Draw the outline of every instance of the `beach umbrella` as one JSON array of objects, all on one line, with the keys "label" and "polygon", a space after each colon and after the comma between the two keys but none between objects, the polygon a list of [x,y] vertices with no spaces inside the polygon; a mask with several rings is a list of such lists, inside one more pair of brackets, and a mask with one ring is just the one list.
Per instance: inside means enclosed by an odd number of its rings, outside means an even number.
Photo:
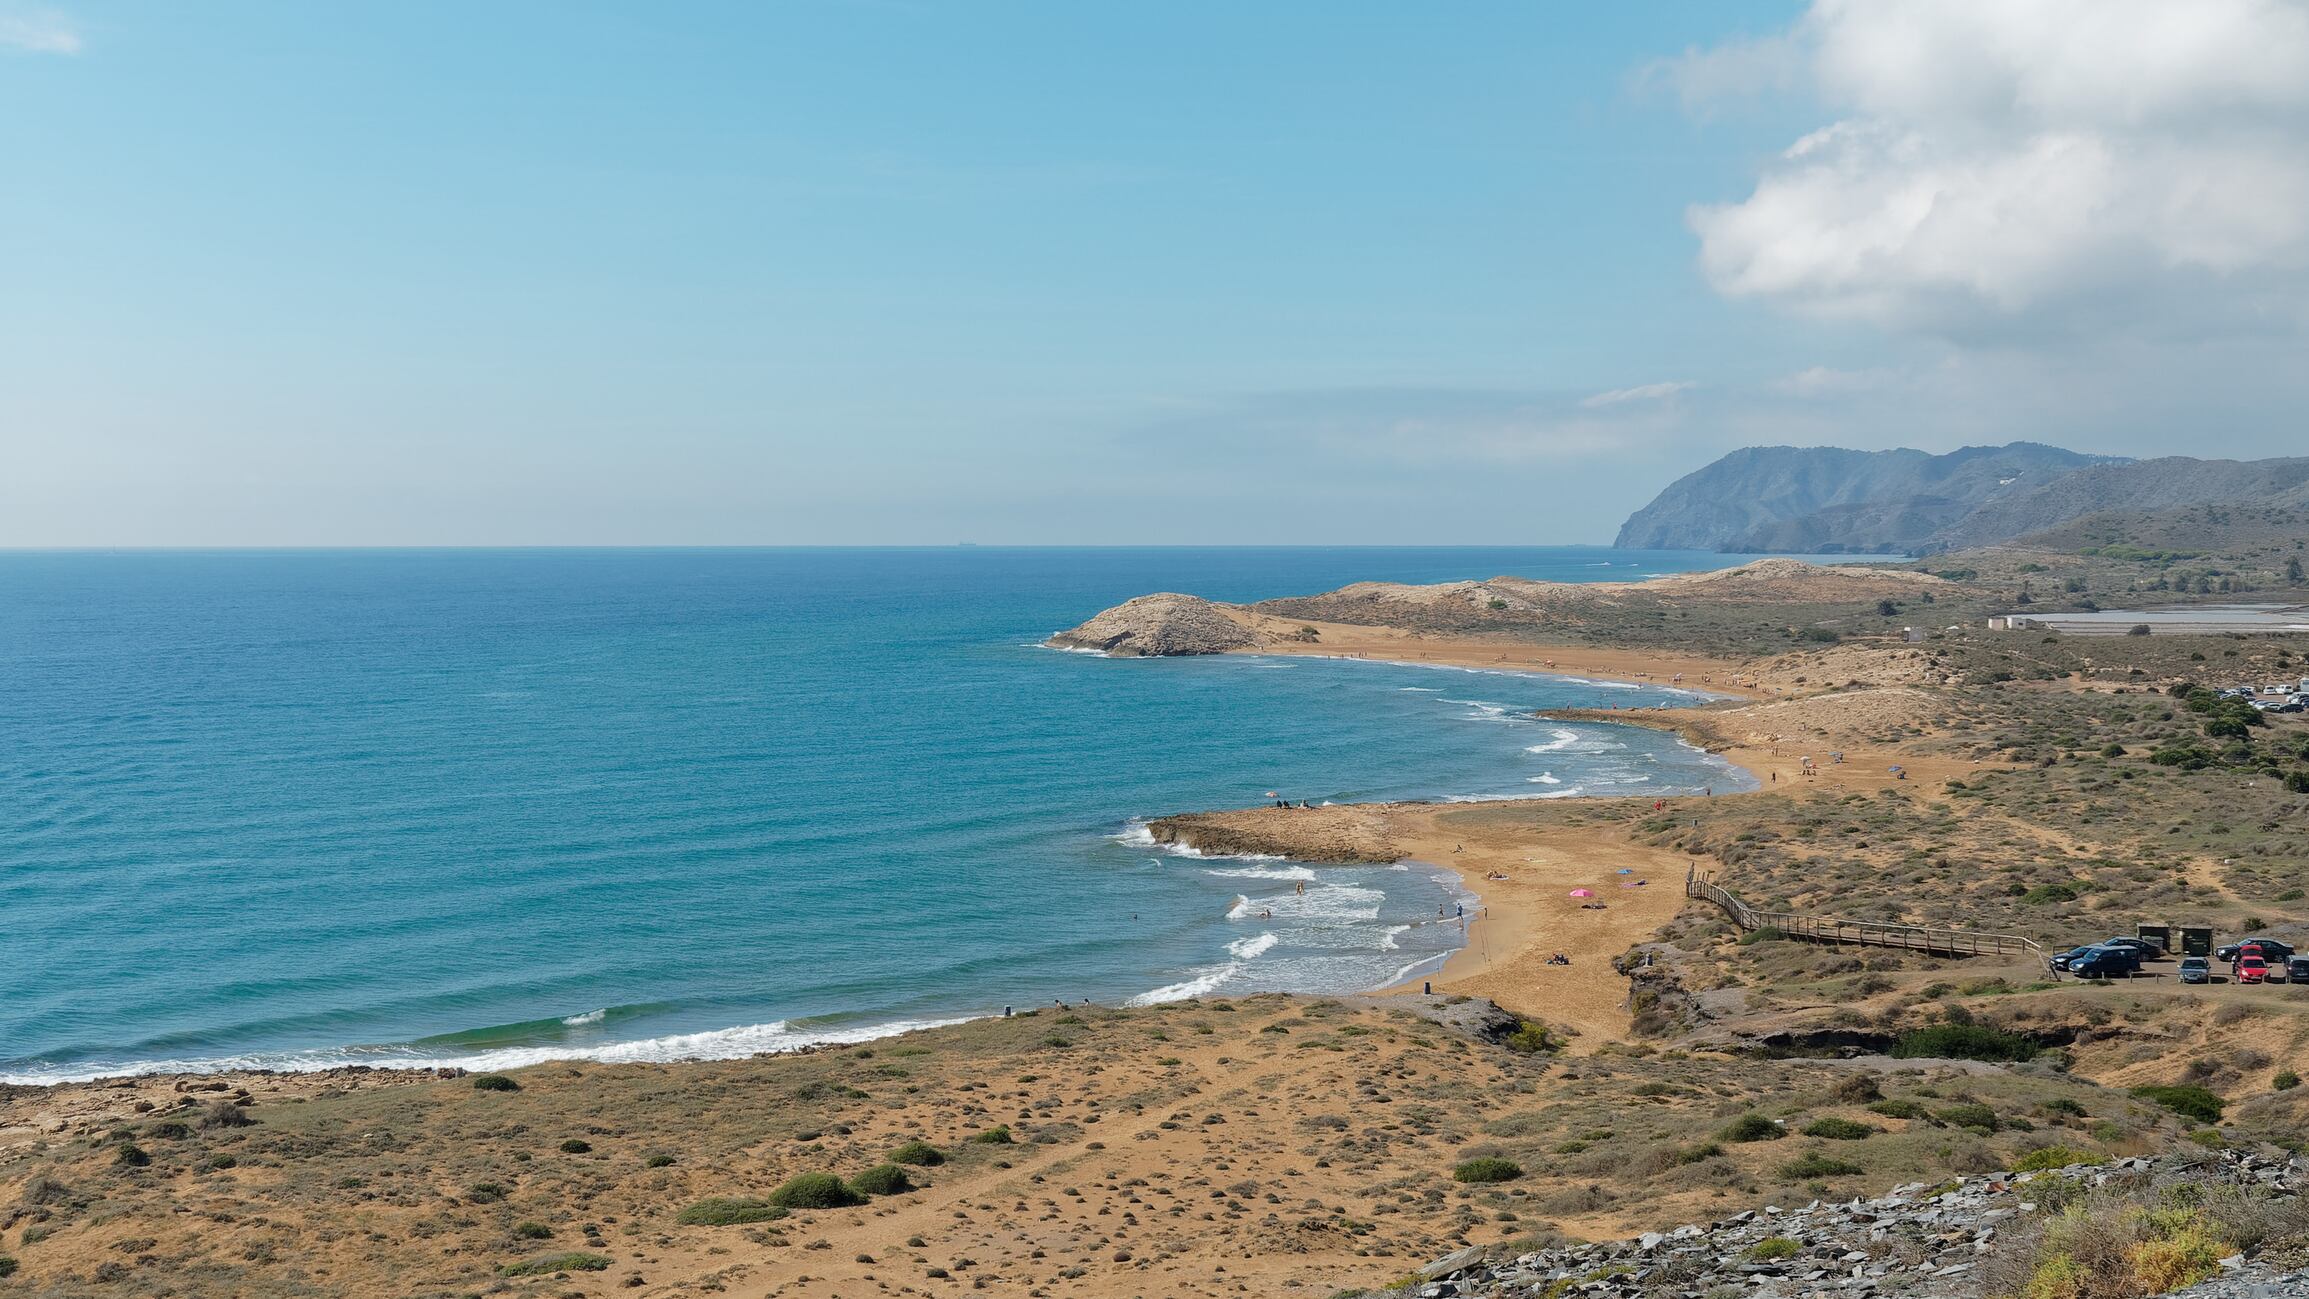
[{"label": "beach umbrella", "polygon": [[1569,896],[1575,898],[1591,898],[1595,896],[1593,890],[1583,888],[1570,891]]}]

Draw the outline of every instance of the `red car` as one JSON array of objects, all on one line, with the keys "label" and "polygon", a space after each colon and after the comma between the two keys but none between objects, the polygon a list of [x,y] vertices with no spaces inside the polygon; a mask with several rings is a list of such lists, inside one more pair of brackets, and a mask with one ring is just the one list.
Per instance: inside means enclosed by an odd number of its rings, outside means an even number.
[{"label": "red car", "polygon": [[2268,965],[2259,954],[2247,953],[2240,956],[2236,969],[2238,981],[2242,984],[2261,984],[2266,980],[2268,973]]}]

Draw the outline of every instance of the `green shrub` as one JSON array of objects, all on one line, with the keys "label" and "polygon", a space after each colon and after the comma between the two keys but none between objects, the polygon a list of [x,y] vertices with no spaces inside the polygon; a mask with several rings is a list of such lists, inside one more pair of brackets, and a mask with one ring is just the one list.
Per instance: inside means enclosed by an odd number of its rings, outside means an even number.
[{"label": "green shrub", "polygon": [[17,1260],[11,1256],[0,1255],[0,1279],[5,1279],[13,1275],[18,1269],[19,1265]]},{"label": "green shrub", "polygon": [[651,1169],[667,1167],[676,1163],[675,1157],[667,1153],[659,1152],[648,1155],[644,1161],[645,1167]]},{"label": "green shrub", "polygon": [[1802,1247],[1798,1241],[1784,1237],[1771,1237],[1758,1242],[1744,1251],[1746,1258],[1759,1262],[1780,1260],[1792,1257],[1799,1253]]},{"label": "green shrub", "polygon": [[558,1148],[562,1153],[577,1154],[589,1153],[592,1149],[590,1143],[582,1139],[572,1137],[561,1142]]},{"label": "green shrub", "polygon": [[789,1210],[764,1199],[752,1198],[712,1197],[694,1203],[684,1208],[676,1217],[677,1224],[719,1226],[777,1220],[788,1216]]},{"label": "green shrub", "polygon": [[1512,1052],[1520,1054],[1540,1054],[1555,1051],[1557,1045],[1550,1040],[1545,1026],[1539,1022],[1526,1019],[1521,1021],[1515,1031],[1502,1040],[1502,1045]]},{"label": "green shrub", "polygon": [[1521,1166],[1512,1160],[1498,1157],[1481,1157],[1462,1162],[1454,1168],[1452,1175],[1455,1181],[1470,1184],[1500,1183],[1518,1179],[1524,1174]]},{"label": "green shrub", "polygon": [[1923,1106],[1916,1101],[1903,1098],[1894,1098],[1876,1102],[1866,1106],[1869,1110],[1888,1117],[1904,1120],[1917,1120],[1926,1118],[1926,1112]]},{"label": "green shrub", "polygon": [[2278,1072],[2272,1079],[2272,1087],[2278,1091],[2288,1091],[2298,1087],[2301,1082],[2300,1075],[2289,1068]]},{"label": "green shrub", "polygon": [[864,1203],[864,1198],[847,1187],[838,1176],[828,1173],[805,1173],[793,1177],[776,1189],[768,1199],[773,1206],[786,1209],[825,1209],[851,1207]]},{"label": "green shrub", "polygon": [[467,1191],[467,1200],[473,1203],[493,1203],[502,1201],[507,1198],[508,1192],[506,1187],[496,1182],[481,1182],[470,1186]]},{"label": "green shrub", "polygon": [[1825,1117],[1806,1125],[1802,1130],[1804,1135],[1832,1140],[1860,1140],[1877,1133],[1881,1130],[1865,1123],[1834,1117]]},{"label": "green shrub", "polygon": [[970,1137],[970,1141],[975,1144],[1003,1145],[1014,1144],[1011,1132],[1007,1125],[999,1125]]},{"label": "green shrub", "polygon": [[894,1163],[926,1167],[933,1167],[943,1164],[946,1158],[942,1151],[924,1140],[910,1140],[891,1153],[890,1158]]},{"label": "green shrub", "polygon": [[543,1223],[533,1221],[524,1221],[515,1225],[511,1230],[511,1234],[520,1239],[540,1240],[551,1238],[552,1230]]},{"label": "green shrub", "polygon": [[1780,1139],[1787,1134],[1780,1125],[1761,1115],[1751,1113],[1740,1117],[1720,1131],[1718,1135],[1722,1141],[1741,1143]]},{"label": "green shrub", "polygon": [[584,1252],[569,1252],[542,1256],[505,1265],[500,1271],[500,1275],[508,1278],[580,1271],[605,1271],[611,1266],[611,1260],[603,1255]]},{"label": "green shrub", "polygon": [[1826,1156],[1817,1152],[1808,1152],[1781,1166],[1779,1173],[1785,1180],[1802,1181],[1835,1176],[1857,1175],[1865,1171],[1857,1164]]},{"label": "green shrub", "polygon": [[472,1077],[471,1084],[475,1091],[516,1092],[521,1090],[520,1084],[511,1078],[500,1074],[483,1074]]},{"label": "green shrub", "polygon": [[2222,1119],[2225,1103],[2215,1094],[2200,1086],[2188,1085],[2167,1086],[2153,1085],[2134,1087],[2131,1094],[2150,1101],[2176,1113],[2206,1124],[2218,1124]]},{"label": "green shrub", "polygon": [[149,1154],[134,1144],[124,1144],[118,1148],[114,1161],[116,1165],[123,1167],[146,1167],[152,1162]]},{"label": "green shrub", "polygon": [[2032,905],[2043,905],[2075,902],[2081,895],[2079,890],[2073,883],[2057,882],[2030,888],[2021,898],[2024,903]]},{"label": "green shrub", "polygon": [[2092,1162],[2091,1157],[2085,1153],[2064,1145],[2055,1145],[2037,1149],[2026,1154],[2013,1164],[2011,1171],[2020,1172],[2042,1172]]},{"label": "green shrub", "polygon": [[1896,1058],[1952,1058],[1999,1062],[2029,1061],[2039,1053],[2039,1046],[2031,1039],[1982,1025],[1948,1023],[1912,1031],[1899,1037],[1888,1054]]},{"label": "green shrub", "polygon": [[1997,1131],[2003,1126],[1994,1110],[1985,1104],[1975,1103],[1965,1103],[1943,1107],[1932,1116],[1938,1121],[1956,1127],[1980,1129],[1989,1132]]},{"label": "green shrub", "polygon": [[147,1129],[147,1135],[160,1139],[178,1140],[190,1138],[193,1134],[193,1130],[189,1125],[179,1121],[170,1120],[155,1124]]},{"label": "green shrub", "polygon": [[903,1194],[915,1189],[904,1168],[894,1163],[884,1163],[864,1170],[851,1179],[848,1185],[852,1191],[862,1196],[883,1196]]}]

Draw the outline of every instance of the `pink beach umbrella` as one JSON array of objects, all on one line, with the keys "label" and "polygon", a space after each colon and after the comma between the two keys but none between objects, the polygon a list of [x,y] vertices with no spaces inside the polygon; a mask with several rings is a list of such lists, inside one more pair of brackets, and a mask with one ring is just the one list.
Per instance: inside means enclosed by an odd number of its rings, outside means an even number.
[{"label": "pink beach umbrella", "polygon": [[1575,898],[1591,898],[1596,896],[1593,890],[1583,888],[1570,891],[1569,896]]}]

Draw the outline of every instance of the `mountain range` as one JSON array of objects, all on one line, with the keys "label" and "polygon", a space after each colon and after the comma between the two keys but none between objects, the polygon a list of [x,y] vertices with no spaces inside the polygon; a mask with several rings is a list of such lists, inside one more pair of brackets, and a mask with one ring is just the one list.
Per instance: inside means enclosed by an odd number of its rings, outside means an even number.
[{"label": "mountain range", "polygon": [[2171,457],[2141,460],[2081,453],[2035,443],[2017,442],[2002,447],[1968,447],[1940,455],[1909,449],[1866,452],[1830,447],[1752,447],[1735,451],[1670,485],[1623,524],[1615,544],[1627,548],[1708,550],[1743,553],[1930,553],[2005,542],[2096,516],[2122,514],[2139,519],[2207,504],[2257,506],[2280,510],[2309,509],[2309,458],[2232,461]]}]

